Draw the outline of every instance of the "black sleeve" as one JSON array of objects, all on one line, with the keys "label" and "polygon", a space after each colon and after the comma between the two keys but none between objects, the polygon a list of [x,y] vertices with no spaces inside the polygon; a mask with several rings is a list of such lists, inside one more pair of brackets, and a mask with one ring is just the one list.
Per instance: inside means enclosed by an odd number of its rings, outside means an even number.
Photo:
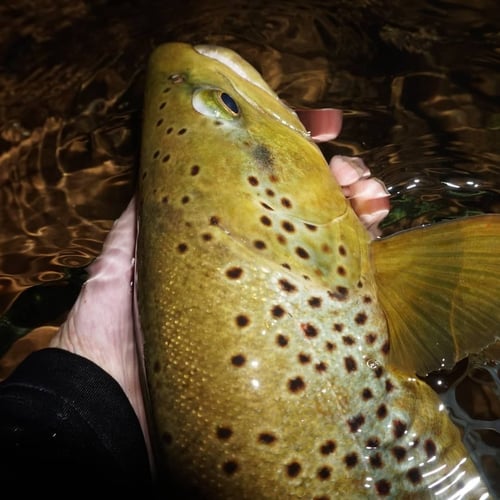
[{"label": "black sleeve", "polygon": [[29,484],[39,493],[49,493],[52,498],[69,497],[67,485],[71,483],[78,493],[103,493],[103,486],[117,494],[137,491],[142,493],[140,498],[147,498],[151,483],[147,450],[139,422],[127,397],[117,382],[107,373],[91,361],[61,349],[47,348],[30,354],[9,377],[0,383],[0,485],[16,484],[16,491]]}]

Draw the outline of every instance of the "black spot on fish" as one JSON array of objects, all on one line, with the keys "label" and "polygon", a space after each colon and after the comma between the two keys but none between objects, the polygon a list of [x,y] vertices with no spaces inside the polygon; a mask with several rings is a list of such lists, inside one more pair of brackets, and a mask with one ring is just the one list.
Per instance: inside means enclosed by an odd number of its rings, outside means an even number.
[{"label": "black spot on fish", "polygon": [[272,222],[270,218],[264,215],[260,217],[260,219],[261,223],[266,226],[271,226],[272,224]]},{"label": "black spot on fish", "polygon": [[391,392],[394,388],[395,387],[392,382],[388,379],[387,379],[385,383],[385,386],[386,392]]},{"label": "black spot on fish", "polygon": [[161,118],[156,122],[156,126],[158,127],[162,125],[164,121],[163,118]]},{"label": "black spot on fish", "polygon": [[187,131],[187,129],[186,128],[182,128],[176,133],[179,135],[184,135]]},{"label": "black spot on fish", "polygon": [[348,424],[351,432],[357,432],[364,423],[365,421],[365,417],[361,414],[359,414],[347,420]]},{"label": "black spot on fish", "polygon": [[199,172],[200,171],[200,167],[197,165],[193,165],[191,168],[190,173],[192,176],[196,176]]},{"label": "black spot on fish", "polygon": [[363,302],[367,304],[371,303],[372,302],[372,298],[370,296],[366,295],[363,298]]},{"label": "black spot on fish", "polygon": [[328,455],[334,452],[336,448],[336,442],[332,440],[328,440],[320,446],[320,453],[323,455]]},{"label": "black spot on fish", "polygon": [[279,234],[278,233],[277,238],[278,242],[283,245],[287,243],[287,240],[283,235]]},{"label": "black spot on fish", "polygon": [[325,346],[326,350],[330,352],[334,350],[336,348],[336,344],[332,342],[328,341],[326,343],[325,341]]},{"label": "black spot on fish", "polygon": [[372,345],[377,339],[377,335],[373,333],[368,333],[365,337],[367,344]]},{"label": "black spot on fish", "polygon": [[342,332],[344,327],[344,325],[339,323],[335,323],[333,326],[333,329],[337,332]]},{"label": "black spot on fish", "polygon": [[393,433],[395,438],[397,439],[403,437],[407,430],[407,424],[398,419],[393,421]]},{"label": "black spot on fish", "polygon": [[313,225],[314,224],[304,223],[305,227],[309,230],[311,231],[315,231],[317,230],[317,226]]},{"label": "black spot on fish", "polygon": [[327,364],[322,361],[317,363],[316,362],[315,367],[316,371],[319,373],[325,372],[327,369]]},{"label": "black spot on fish", "polygon": [[189,195],[188,197],[187,195],[182,197],[181,202],[183,204],[187,204],[190,200]]},{"label": "black spot on fish", "polygon": [[310,355],[304,353],[300,353],[298,356],[298,359],[301,364],[306,364],[310,362],[311,360],[311,359]]},{"label": "black spot on fish", "polygon": [[355,340],[352,336],[346,335],[342,337],[343,343],[348,346],[355,344]]},{"label": "black spot on fish", "polygon": [[378,438],[374,437],[370,437],[366,442],[366,448],[369,449],[375,449],[379,447],[380,446],[380,442]]},{"label": "black spot on fish", "polygon": [[167,204],[168,202],[168,196],[163,196],[161,200],[162,203]]},{"label": "black spot on fish", "polygon": [[255,240],[253,243],[255,248],[261,250],[267,249],[266,248],[266,243],[262,240]]},{"label": "black spot on fish", "polygon": [[227,427],[219,426],[216,430],[216,435],[218,439],[222,440],[226,440],[230,438],[232,436],[233,432],[231,428]]},{"label": "black spot on fish", "polygon": [[368,400],[372,398],[373,397],[373,393],[372,392],[369,388],[364,388],[362,392],[362,397],[364,400]]},{"label": "black spot on fish", "polygon": [[389,341],[385,341],[381,348],[381,352],[385,355],[387,355],[389,353],[390,347]]},{"label": "black spot on fish", "polygon": [[160,151],[158,150],[156,150],[153,155],[153,159],[157,159],[160,155]]},{"label": "black spot on fish", "polygon": [[291,233],[295,231],[295,228],[292,223],[291,223],[287,221],[283,221],[282,224],[281,224],[284,230]]},{"label": "black spot on fish", "polygon": [[289,341],[289,340],[286,336],[282,334],[278,334],[276,337],[276,343],[281,347],[285,347],[288,345]]},{"label": "black spot on fish", "polygon": [[407,473],[407,477],[410,481],[411,483],[416,484],[420,483],[422,478],[420,472],[418,468],[414,467],[414,468],[409,469]]},{"label": "black spot on fish", "polygon": [[403,461],[406,455],[406,449],[400,446],[396,446],[392,448],[392,453],[393,455],[396,459],[399,462]]},{"label": "black spot on fish", "polygon": [[263,168],[267,170],[272,170],[273,166],[273,159],[272,154],[269,149],[265,145],[259,144],[252,150],[252,154],[254,158],[259,164]]},{"label": "black spot on fish", "polygon": [[321,298],[317,297],[312,297],[308,299],[308,304],[313,308],[317,308],[321,307],[322,302]]},{"label": "black spot on fish", "polygon": [[286,465],[286,472],[288,476],[292,478],[297,477],[300,473],[302,469],[301,464],[296,461],[294,461]]},{"label": "black spot on fish", "polygon": [[243,269],[239,267],[230,267],[226,272],[226,276],[230,278],[231,279],[237,279],[241,277],[243,273]]},{"label": "black spot on fish", "polygon": [[298,376],[292,379],[289,379],[288,383],[288,387],[291,392],[296,393],[303,391],[305,388],[305,383],[302,377]]},{"label": "black spot on fish", "polygon": [[170,158],[170,154],[166,154],[162,159],[162,163],[166,163],[168,162]]},{"label": "black spot on fish", "polygon": [[186,244],[184,243],[180,243],[177,247],[178,250],[181,254],[186,252],[188,248]]},{"label": "black spot on fish", "polygon": [[290,208],[292,207],[292,203],[291,202],[288,198],[284,197],[282,199],[281,197],[281,202],[282,206],[286,208]]},{"label": "black spot on fish", "polygon": [[222,466],[223,471],[228,475],[232,475],[237,472],[238,468],[238,463],[234,460],[231,460],[224,462]]},{"label": "black spot on fish", "polygon": [[212,240],[212,234],[210,233],[204,233],[203,232],[202,237],[203,240],[208,242],[208,241]]},{"label": "black spot on fish", "polygon": [[321,249],[324,253],[329,254],[331,253],[331,248],[328,244],[324,243],[323,245],[322,243]]},{"label": "black spot on fish", "polygon": [[387,408],[385,404],[381,404],[377,409],[376,413],[378,418],[380,419],[384,419],[387,415]]},{"label": "black spot on fish", "polygon": [[345,247],[343,245],[339,245],[338,250],[340,255],[345,256],[347,252],[346,251]]},{"label": "black spot on fish", "polygon": [[259,183],[258,179],[254,176],[249,176],[247,180],[253,186],[257,186]]},{"label": "black spot on fish", "polygon": [[166,102],[162,102],[159,107],[160,110],[164,109],[166,105]]},{"label": "black spot on fish", "polygon": [[385,479],[381,479],[375,483],[375,487],[378,494],[382,496],[385,496],[390,494],[391,487],[391,483],[387,480]]},{"label": "black spot on fish", "polygon": [[357,364],[354,358],[350,356],[344,358],[344,362],[346,370],[349,373],[353,372],[357,370]]},{"label": "black spot on fish", "polygon": [[346,300],[346,299],[348,295],[348,289],[345,287],[341,286],[337,286],[335,291],[328,291],[328,294],[331,299],[333,299],[341,301]]},{"label": "black spot on fish", "polygon": [[376,454],[370,456],[369,461],[370,461],[370,465],[374,468],[382,468],[383,466],[383,461],[381,456],[380,453],[376,453]]},{"label": "black spot on fish", "polygon": [[282,306],[278,305],[276,305],[272,308],[271,312],[273,317],[278,318],[282,318],[285,313],[285,311]]},{"label": "black spot on fish", "polygon": [[317,472],[317,475],[318,479],[322,480],[326,480],[330,478],[331,474],[331,467],[327,466],[322,466],[324,467],[319,468]]},{"label": "black spot on fish", "polygon": [[279,282],[279,284],[282,290],[286,292],[293,292],[297,291],[297,287],[293,284],[288,281],[289,280],[284,279],[280,279]]},{"label": "black spot on fish", "polygon": [[436,446],[433,440],[431,439],[427,439],[424,444],[424,448],[427,455],[429,459],[436,456]]},{"label": "black spot on fish", "polygon": [[301,258],[305,259],[309,259],[309,254],[305,249],[301,247],[297,247],[295,250],[297,255]]},{"label": "black spot on fish", "polygon": [[215,225],[215,226],[219,224],[220,220],[218,216],[211,216],[209,220],[210,225]]},{"label": "black spot on fish", "polygon": [[313,325],[309,323],[305,324],[300,324],[301,328],[307,337],[312,338],[310,337],[315,337],[318,335],[318,331],[316,327]]},{"label": "black spot on fish", "polygon": [[339,276],[344,276],[346,275],[346,271],[344,267],[342,266],[338,266],[337,269],[337,274],[341,275]]},{"label": "black spot on fish", "polygon": [[173,127],[169,127],[166,131],[167,136],[168,135],[172,133],[173,129]]},{"label": "black spot on fish", "polygon": [[362,312],[359,312],[355,317],[355,322],[359,325],[363,325],[366,323],[367,317],[366,313]]},{"label": "black spot on fish", "polygon": [[258,437],[258,441],[263,444],[269,445],[275,442],[277,438],[272,433],[266,432],[261,432]]},{"label": "black spot on fish", "polygon": [[267,195],[267,196],[272,197],[276,196],[275,195],[274,191],[268,188],[265,191]]},{"label": "black spot on fish", "polygon": [[352,453],[346,454],[344,457],[344,462],[348,468],[352,468],[356,466],[358,463],[358,457],[356,453],[354,452]]},{"label": "black spot on fish", "polygon": [[231,357],[231,363],[235,366],[240,367],[244,365],[246,361],[246,360],[245,356],[241,354],[238,354]]},{"label": "black spot on fish", "polygon": [[244,327],[248,325],[250,321],[248,317],[246,315],[242,314],[241,314],[236,317],[236,324],[240,327]]}]

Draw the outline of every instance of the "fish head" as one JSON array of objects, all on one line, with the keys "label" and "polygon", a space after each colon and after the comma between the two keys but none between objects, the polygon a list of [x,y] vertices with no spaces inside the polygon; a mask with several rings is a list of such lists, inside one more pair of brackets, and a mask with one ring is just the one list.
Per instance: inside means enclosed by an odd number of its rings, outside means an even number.
[{"label": "fish head", "polygon": [[[207,45],[193,46],[181,43],[169,43],[156,48],[151,57],[146,102],[142,162],[144,192],[148,193],[146,201],[160,206],[167,203],[171,210],[180,210],[179,220],[189,218],[192,225],[216,225],[233,238],[256,251],[266,249],[271,259],[279,259],[286,246],[302,229],[304,238],[308,231],[343,217],[350,208],[339,186],[329,171],[327,162],[294,111],[281,101],[253,67],[230,49]],[[304,267],[304,253],[300,247],[295,246],[289,259]]]}]

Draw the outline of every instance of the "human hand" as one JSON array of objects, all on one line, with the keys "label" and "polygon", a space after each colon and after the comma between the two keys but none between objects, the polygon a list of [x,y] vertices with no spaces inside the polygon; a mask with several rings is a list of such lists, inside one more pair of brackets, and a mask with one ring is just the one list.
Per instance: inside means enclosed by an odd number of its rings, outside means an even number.
[{"label": "human hand", "polygon": [[88,269],[89,277],[83,286],[79,296],[61,327],[51,341],[50,346],[67,350],[91,360],[111,375],[121,386],[131,403],[138,417],[147,441],[148,437],[145,412],[140,379],[140,360],[137,354],[133,310],[133,282],[136,227],[135,199],[133,198],[120,217],[115,222],[104,243],[101,253]]}]

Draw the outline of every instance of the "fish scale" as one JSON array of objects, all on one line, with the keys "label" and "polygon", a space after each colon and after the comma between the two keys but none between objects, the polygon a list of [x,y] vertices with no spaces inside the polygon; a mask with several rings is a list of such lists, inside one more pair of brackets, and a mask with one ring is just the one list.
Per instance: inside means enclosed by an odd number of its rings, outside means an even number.
[{"label": "fish scale", "polygon": [[166,478],[166,493],[177,487],[186,495],[202,498],[379,498],[465,498],[467,489],[475,489],[468,498],[480,498],[485,491],[457,432],[431,389],[416,377],[409,377],[387,362],[390,351],[386,318],[378,300],[369,246],[370,238],[332,178],[319,149],[309,140],[294,113],[281,103],[261,79],[255,83],[254,70],[230,50],[169,43],[157,49],[151,59],[145,103],[139,206],[139,231],[137,255],[138,302],[153,423],[155,429],[160,477]]}]

